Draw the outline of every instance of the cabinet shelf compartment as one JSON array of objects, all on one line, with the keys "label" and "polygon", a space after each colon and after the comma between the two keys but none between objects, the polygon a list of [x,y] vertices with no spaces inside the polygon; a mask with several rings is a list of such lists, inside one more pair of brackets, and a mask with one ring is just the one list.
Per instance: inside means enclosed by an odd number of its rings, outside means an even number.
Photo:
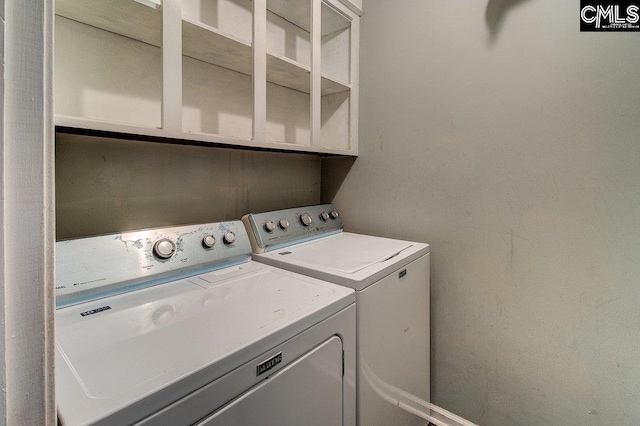
[{"label": "cabinet shelf compartment", "polygon": [[56,0],[55,45],[55,83],[56,88],[55,111],[57,115],[85,119],[155,128],[161,127],[162,68],[162,56],[159,48],[162,30],[162,17],[160,4],[149,1],[117,0],[86,0],[81,2],[72,0]]},{"label": "cabinet shelf compartment", "polygon": [[351,42],[351,21],[335,9],[326,3],[322,3],[321,22],[321,72],[324,77],[340,83],[346,86],[350,86]]},{"label": "cabinet shelf compartment", "polygon": [[252,82],[253,68],[252,29],[252,2],[248,0],[183,0],[182,5],[182,132],[193,134],[209,134],[246,140],[251,140],[253,136],[253,89]]},{"label": "cabinet shelf compartment", "polygon": [[182,0],[182,33],[183,55],[217,66],[221,67],[247,75],[252,75],[253,71],[252,34],[252,0]]},{"label": "cabinet shelf compartment", "polygon": [[[328,147],[347,150],[351,148],[351,48],[351,20],[329,4],[322,2],[321,9],[321,71],[322,75],[321,118],[320,145]],[[332,90],[327,89],[329,82],[335,83],[336,87]]]},{"label": "cabinet shelf compartment", "polygon": [[[308,28],[304,29],[287,19],[294,13],[302,11],[302,15],[298,18],[306,17],[306,22],[310,22],[310,0],[287,0],[287,7],[282,7],[281,1],[267,0],[266,32],[267,72],[267,81],[305,93],[310,94],[310,76],[311,54],[310,34]],[[276,14],[270,9],[274,6],[281,6],[276,8]],[[286,12],[285,16],[279,15]]]},{"label": "cabinet shelf compartment", "polygon": [[183,86],[182,129],[185,133],[199,135],[208,134],[250,141],[253,133],[253,95],[252,82],[253,68],[252,29],[252,2],[248,0],[182,0],[182,8]]},{"label": "cabinet shelf compartment", "polygon": [[311,35],[309,31],[311,20],[311,0],[267,0],[266,31],[267,72],[266,103],[266,138],[268,142],[292,144],[307,146],[311,145]]}]

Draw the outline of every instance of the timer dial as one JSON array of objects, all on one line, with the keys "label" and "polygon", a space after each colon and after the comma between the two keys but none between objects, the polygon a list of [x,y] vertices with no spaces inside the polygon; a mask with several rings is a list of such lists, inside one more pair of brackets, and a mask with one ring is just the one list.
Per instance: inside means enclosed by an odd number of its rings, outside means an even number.
[{"label": "timer dial", "polygon": [[153,252],[156,257],[160,259],[169,259],[175,253],[176,247],[175,243],[171,240],[166,238],[161,239],[156,241],[153,246]]},{"label": "timer dial", "polygon": [[287,219],[280,219],[278,222],[279,227],[284,230],[285,230],[289,227],[289,223]]}]

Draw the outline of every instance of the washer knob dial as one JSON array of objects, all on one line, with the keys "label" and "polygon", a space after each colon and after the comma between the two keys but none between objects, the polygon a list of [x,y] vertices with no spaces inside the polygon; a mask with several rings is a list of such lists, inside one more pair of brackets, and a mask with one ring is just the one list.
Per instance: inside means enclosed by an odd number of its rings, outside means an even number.
[{"label": "washer knob dial", "polygon": [[236,238],[235,234],[231,231],[229,231],[224,234],[223,240],[225,243],[226,244],[231,244],[235,242]]},{"label": "washer knob dial", "polygon": [[272,220],[268,220],[264,225],[264,229],[268,232],[270,233],[274,231],[276,227]]},{"label": "washer knob dial", "polygon": [[320,217],[322,221],[327,221],[329,219],[329,215],[328,213],[323,211],[324,212],[320,213]]},{"label": "washer knob dial", "polygon": [[312,219],[310,215],[307,213],[303,213],[300,217],[300,221],[304,226],[308,226],[312,223]]},{"label": "washer knob dial", "polygon": [[279,227],[284,230],[285,230],[289,227],[289,223],[287,219],[280,219],[278,222]]},{"label": "washer knob dial", "polygon": [[216,241],[215,237],[212,235],[207,235],[203,238],[202,243],[205,248],[211,248],[215,245]]},{"label": "washer knob dial", "polygon": [[163,238],[156,241],[153,246],[153,252],[155,256],[161,259],[168,259],[173,256],[176,250],[176,246],[174,242],[167,238]]},{"label": "washer knob dial", "polygon": [[334,210],[330,212],[330,215],[332,219],[337,219],[339,216],[339,214],[337,210]]}]

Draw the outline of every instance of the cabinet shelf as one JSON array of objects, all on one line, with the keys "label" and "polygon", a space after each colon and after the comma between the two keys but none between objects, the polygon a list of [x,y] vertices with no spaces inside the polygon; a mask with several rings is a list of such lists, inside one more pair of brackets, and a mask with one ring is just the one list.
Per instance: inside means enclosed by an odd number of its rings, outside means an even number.
[{"label": "cabinet shelf", "polygon": [[269,53],[267,53],[267,81],[282,86],[309,94],[310,92],[310,68],[304,65],[285,57]]},{"label": "cabinet shelf", "polygon": [[162,25],[161,6],[153,1],[145,0],[56,0],[56,14],[85,24],[134,39],[157,47],[161,46],[162,36]]},{"label": "cabinet shelf", "polygon": [[183,46],[183,54],[192,58],[248,75],[253,75],[252,47],[250,42],[241,40],[228,34],[223,33],[215,28],[183,16],[182,24]]},{"label": "cabinet shelf", "polygon": [[162,129],[157,128],[99,121],[61,115],[55,115],[55,122],[56,132],[82,135],[108,137],[118,139],[136,140],[178,144],[213,146],[254,150],[266,150],[297,153],[319,154],[329,156],[354,156],[355,154],[350,150],[331,148],[319,147],[273,142],[262,143],[258,144],[250,140],[219,136],[205,133],[193,132],[174,134],[168,133]]},{"label": "cabinet shelf", "polygon": [[339,82],[338,80],[323,76],[321,80],[321,92],[322,96],[338,93],[349,91],[351,87],[348,83]]},{"label": "cabinet shelf", "polygon": [[[290,1],[286,0],[268,0],[267,5],[267,10],[281,17],[289,22],[310,33],[310,1],[301,1],[297,2],[296,7],[292,7]],[[321,35],[324,36],[349,28],[350,22],[345,16],[337,11],[333,8],[323,8],[322,15],[322,22]]]},{"label": "cabinet shelf", "polygon": [[291,1],[285,0],[267,0],[267,10],[281,17],[296,26],[310,33],[310,18],[311,14],[310,1],[307,0],[303,1],[296,1],[295,7],[292,7]]},{"label": "cabinet shelf", "polygon": [[[273,83],[309,94],[310,92],[310,68],[302,64],[296,62],[288,58],[268,53],[267,56],[267,81]],[[351,90],[349,85],[328,77],[322,76],[321,91],[322,96]]]}]

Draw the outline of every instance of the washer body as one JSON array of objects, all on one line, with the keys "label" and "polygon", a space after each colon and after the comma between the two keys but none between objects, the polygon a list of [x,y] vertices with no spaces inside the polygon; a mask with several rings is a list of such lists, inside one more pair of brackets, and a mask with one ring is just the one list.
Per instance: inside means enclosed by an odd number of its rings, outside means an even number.
[{"label": "washer body", "polygon": [[[91,424],[110,425],[300,425],[355,425],[355,295],[346,288],[249,260],[249,242],[241,222],[231,222],[104,236],[58,243],[60,305],[56,319],[56,391],[59,419],[62,426]],[[200,243],[210,234],[221,235],[231,230],[237,238],[233,244],[215,246],[216,251]],[[158,260],[153,245],[168,238],[175,246],[175,254],[168,259]],[[122,271],[129,263],[138,264],[137,271],[127,270],[127,285],[121,285]],[[96,269],[95,262],[108,266]],[[114,265],[121,267],[111,273]]]},{"label": "washer body", "polygon": [[[357,391],[357,416],[359,425],[425,425],[429,422],[419,414],[430,415],[430,273],[429,246],[425,244],[343,232],[340,216],[326,221],[324,213],[336,211],[332,205],[320,205],[245,216],[243,221],[248,229],[256,261],[328,281],[356,290],[358,352]],[[287,230],[265,231],[262,223],[283,218],[294,224]],[[306,212],[314,221],[309,227],[297,219]]]}]

